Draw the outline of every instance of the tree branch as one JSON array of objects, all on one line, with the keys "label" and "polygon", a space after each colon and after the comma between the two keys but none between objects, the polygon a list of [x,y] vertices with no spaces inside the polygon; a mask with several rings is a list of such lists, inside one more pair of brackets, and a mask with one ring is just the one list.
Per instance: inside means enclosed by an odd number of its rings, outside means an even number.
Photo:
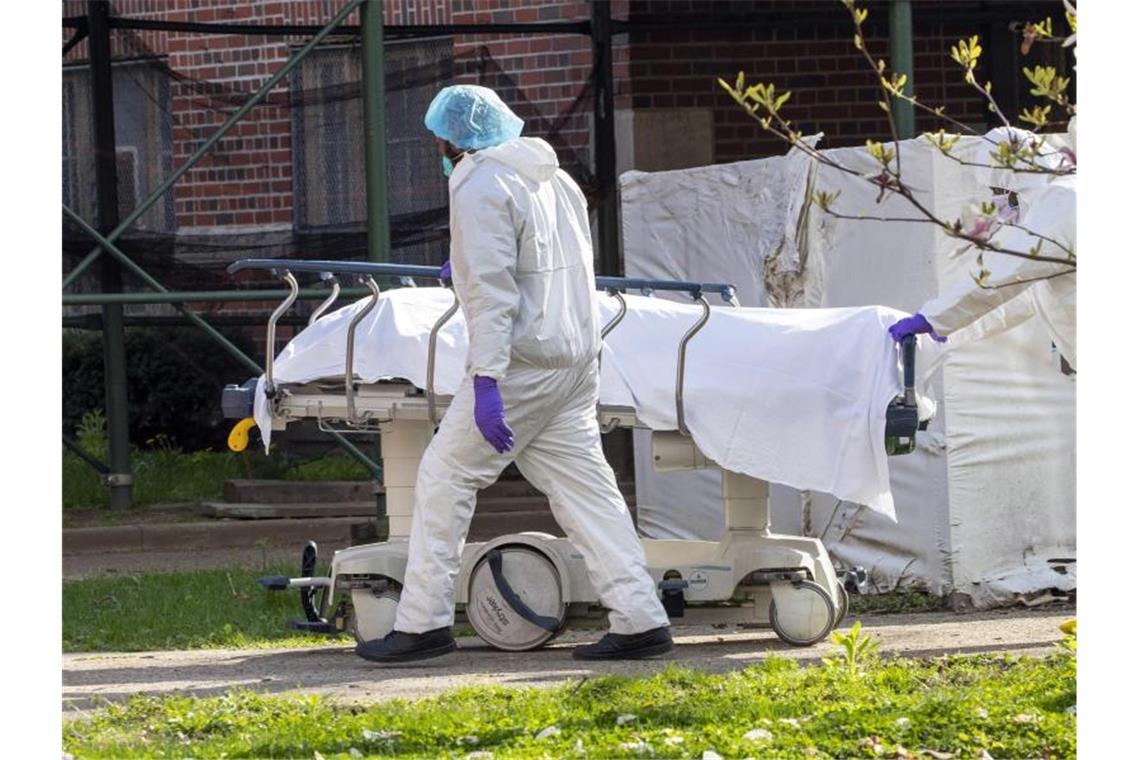
[{"label": "tree branch", "polygon": [[[1075,260],[1075,254],[1069,247],[1050,237],[1043,235],[1017,223],[1009,222],[1000,222],[1001,225],[1018,229],[1032,236],[1044,241],[1051,243],[1066,253],[1071,259]],[[1049,260],[1042,257],[1041,260]]]},{"label": "tree branch", "polygon": [[990,285],[981,283],[977,283],[980,288],[986,290],[999,290],[1003,288],[1051,280],[1066,275],[1071,274],[1076,270],[1068,270],[1026,279],[1021,279],[996,285]]}]

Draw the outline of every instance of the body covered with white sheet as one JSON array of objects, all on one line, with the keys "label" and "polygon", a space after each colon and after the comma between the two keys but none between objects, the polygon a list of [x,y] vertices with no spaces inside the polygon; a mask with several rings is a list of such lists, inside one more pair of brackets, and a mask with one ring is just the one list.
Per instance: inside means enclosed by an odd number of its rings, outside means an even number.
[{"label": "body covered with white sheet", "polygon": [[[902,390],[897,351],[885,328],[904,313],[885,307],[792,310],[714,307],[709,322],[690,343],[687,354],[684,395],[686,421],[700,450],[724,468],[797,488],[824,491],[894,517],[884,439],[886,406]],[[629,311],[604,343],[601,362],[600,404],[633,407],[639,419],[655,430],[676,430],[675,380],[678,344],[700,315],[698,306],[642,296],[626,296]],[[364,383],[399,378],[425,388],[430,328],[452,302],[450,292],[436,288],[386,290],[375,309],[357,327],[354,370]],[[343,375],[346,331],[352,316],[366,304],[362,301],[327,315],[295,338],[274,362],[275,381],[290,384]],[[438,339],[435,386],[440,395],[456,394],[464,380],[467,329],[461,312],[444,326]],[[254,411],[266,442],[270,434],[271,411],[259,390]],[[596,293],[602,324],[617,315],[616,299]]]}]

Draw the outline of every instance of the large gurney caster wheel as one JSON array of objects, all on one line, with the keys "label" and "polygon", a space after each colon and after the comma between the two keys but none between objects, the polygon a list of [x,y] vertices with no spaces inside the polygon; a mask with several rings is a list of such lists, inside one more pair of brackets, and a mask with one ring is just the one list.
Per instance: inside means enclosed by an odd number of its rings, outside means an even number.
[{"label": "large gurney caster wheel", "polygon": [[818,583],[809,580],[772,584],[773,598],[769,608],[769,623],[781,640],[793,646],[809,646],[821,640],[829,634],[836,620],[836,608],[828,592]]},{"label": "large gurney caster wheel", "polygon": [[377,639],[381,639],[394,629],[397,608],[400,597],[399,586],[393,579],[381,578],[371,582],[369,587],[352,589],[351,594],[353,611],[350,626],[358,644]]},{"label": "large gurney caster wheel", "polygon": [[832,627],[834,629],[839,627],[847,616],[849,609],[849,594],[842,584],[838,584],[838,592],[837,606],[835,620]]},{"label": "large gurney caster wheel", "polygon": [[477,561],[471,574],[466,615],[475,632],[486,642],[499,649],[509,651],[523,651],[539,648],[555,637],[564,628],[568,605],[563,601],[562,584],[557,568],[544,554],[532,547],[523,545],[505,545],[493,548]]}]

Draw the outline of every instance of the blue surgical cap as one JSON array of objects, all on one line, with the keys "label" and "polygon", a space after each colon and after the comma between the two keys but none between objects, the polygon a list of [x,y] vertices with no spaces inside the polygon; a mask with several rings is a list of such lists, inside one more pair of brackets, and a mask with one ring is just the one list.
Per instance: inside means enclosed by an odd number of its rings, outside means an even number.
[{"label": "blue surgical cap", "polygon": [[523,121],[510,110],[494,91],[484,87],[472,85],[456,85],[443,88],[435,97],[429,106],[424,119],[425,126],[437,136],[464,150],[477,150],[493,146],[518,137],[522,132]]}]

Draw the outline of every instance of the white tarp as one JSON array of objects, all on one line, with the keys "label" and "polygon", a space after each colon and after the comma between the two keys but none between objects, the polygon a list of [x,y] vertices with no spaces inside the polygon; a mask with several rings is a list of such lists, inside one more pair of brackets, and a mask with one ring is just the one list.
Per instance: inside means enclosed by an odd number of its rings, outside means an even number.
[{"label": "white tarp", "polygon": [[[967,331],[954,337],[942,368],[930,374],[930,387],[941,409],[911,455],[889,459],[898,522],[826,493],[813,493],[805,515],[801,493],[773,488],[773,519],[776,530],[798,533],[805,524],[825,541],[834,559],[843,566],[864,565],[879,590],[914,584],[939,594],[962,591],[981,607],[1053,587],[1070,588],[1074,579],[1049,570],[1045,559],[1075,556],[1074,381],[1060,373],[1046,333],[1036,318],[1007,332],[974,342]],[[968,276],[975,257],[952,256],[953,242],[931,224],[836,219],[813,207],[805,218],[798,207],[800,184],[775,182],[776,202],[747,206],[761,196],[750,177],[782,177],[802,170],[788,156],[656,174],[633,172],[622,176],[623,247],[627,275],[739,282],[745,305],[764,305],[772,299],[790,306],[832,307],[882,303],[909,312]],[[720,531],[719,481],[713,472],[654,474],[644,440],[635,440],[639,525],[649,535],[716,538]],[[968,168],[942,156],[923,139],[902,142],[903,177],[942,218],[956,218],[968,202],[988,199],[990,193]],[[876,191],[858,178],[821,166],[812,179],[815,189],[841,190],[835,211],[852,216],[912,218],[918,213],[902,199],[890,198],[876,205]],[[771,277],[781,258],[759,229],[777,226],[805,219],[796,236],[802,269],[789,280]],[[696,205],[729,206],[735,218],[773,217],[763,224],[728,230],[723,214],[687,212]],[[846,166],[869,172],[875,166],[862,147],[825,151]],[[1015,312],[1028,308],[1020,298],[989,318],[1016,324]],[[977,138],[963,137],[959,145],[969,147]],[[652,240],[642,227],[653,221]]]},{"label": "white tarp", "polygon": [[[886,407],[902,390],[897,349],[885,329],[904,314],[878,305],[838,309],[782,310],[714,306],[708,322],[689,343],[684,384],[685,421],[699,449],[726,469],[798,488],[825,490],[863,504],[893,520],[894,513],[884,441]],[[677,430],[676,385],[677,350],[685,333],[701,318],[700,306],[629,294],[624,319],[606,338],[602,359],[601,403],[633,408],[641,421],[655,430]],[[437,287],[388,290],[357,328],[353,369],[362,382],[400,377],[424,388],[430,329],[451,303],[450,292]],[[343,376],[348,324],[366,303],[364,299],[326,316],[297,335],[273,362],[275,383],[299,383]],[[453,395],[463,377],[463,358],[468,348],[462,310],[448,322],[437,344],[437,391]],[[271,421],[262,378],[255,394],[255,416],[268,447]],[[606,323],[617,313],[617,300],[599,293],[599,312]]]}]

